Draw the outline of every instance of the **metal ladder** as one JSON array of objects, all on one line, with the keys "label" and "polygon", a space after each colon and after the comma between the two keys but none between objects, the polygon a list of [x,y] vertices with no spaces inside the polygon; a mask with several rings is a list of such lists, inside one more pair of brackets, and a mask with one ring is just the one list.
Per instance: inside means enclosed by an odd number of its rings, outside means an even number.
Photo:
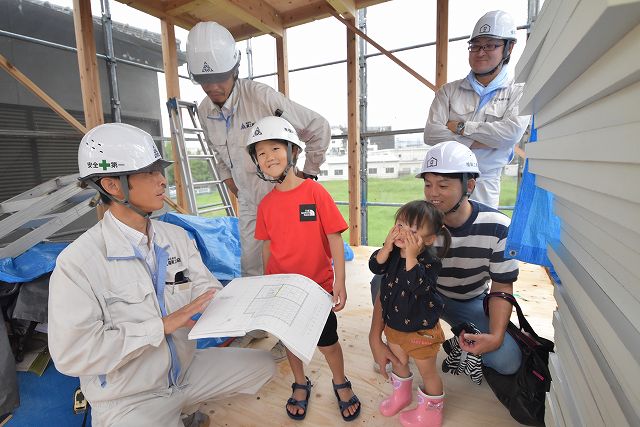
[{"label": "metal ladder", "polygon": [[96,191],[92,189],[83,188],[78,180],[78,174],[73,174],[52,179],[5,201],[0,204],[0,239],[8,240],[4,246],[0,244],[0,258],[14,258],[38,243],[46,239],[95,208],[97,202]]},{"label": "metal ladder", "polygon": [[[188,102],[171,98],[166,102],[170,118],[171,131],[175,138],[178,152],[174,157],[179,166],[180,172],[186,189],[188,209],[191,213],[199,216],[207,213],[225,209],[227,216],[236,216],[226,186],[220,179],[215,165],[216,161],[215,155],[207,143],[202,127],[201,129],[196,103]],[[194,182],[190,161],[192,159],[206,160],[212,180]],[[212,185],[216,187],[222,201],[198,206],[197,199],[197,188],[211,187]],[[199,142],[200,154],[189,154],[186,142],[195,142]],[[183,117],[186,111],[190,121],[185,128]]]}]

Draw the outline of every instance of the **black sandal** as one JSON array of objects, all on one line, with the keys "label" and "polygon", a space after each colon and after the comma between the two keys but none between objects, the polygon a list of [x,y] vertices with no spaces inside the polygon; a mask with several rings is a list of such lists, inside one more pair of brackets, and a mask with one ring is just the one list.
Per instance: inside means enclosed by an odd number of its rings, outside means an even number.
[{"label": "black sandal", "polygon": [[[352,389],[352,386],[349,380],[345,377],[346,382],[341,384],[336,384],[332,382],[334,393],[338,401],[339,406],[341,415],[344,421],[352,421],[358,417],[360,412],[361,406],[361,402],[355,394],[347,401],[342,401],[339,396],[338,391],[340,389],[348,388]],[[354,414],[351,414],[347,416],[344,415],[344,411],[348,409],[351,405],[359,404]]]},{"label": "black sandal", "polygon": [[306,396],[304,400],[297,400],[291,397],[287,400],[287,405],[293,405],[299,407],[305,411],[301,414],[292,414],[285,405],[285,409],[287,414],[291,419],[298,420],[302,420],[306,417],[308,401],[311,393],[312,384],[308,377],[304,377],[306,378],[306,384],[299,384],[294,382],[291,386],[292,390],[292,394],[297,389],[302,389],[306,390]]}]

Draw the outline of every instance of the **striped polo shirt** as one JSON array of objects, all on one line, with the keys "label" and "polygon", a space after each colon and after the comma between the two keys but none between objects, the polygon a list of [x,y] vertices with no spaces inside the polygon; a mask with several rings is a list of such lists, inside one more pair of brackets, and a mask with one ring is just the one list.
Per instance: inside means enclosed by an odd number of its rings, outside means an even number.
[{"label": "striped polo shirt", "polygon": [[442,260],[442,268],[439,275],[437,288],[440,293],[447,297],[460,300],[471,299],[488,291],[492,280],[503,283],[512,283],[517,280],[518,272],[518,260],[504,258],[505,245],[510,222],[510,218],[497,210],[480,203],[470,200],[472,207],[472,213],[468,220],[461,226],[457,228],[448,227],[452,237],[451,248]]}]

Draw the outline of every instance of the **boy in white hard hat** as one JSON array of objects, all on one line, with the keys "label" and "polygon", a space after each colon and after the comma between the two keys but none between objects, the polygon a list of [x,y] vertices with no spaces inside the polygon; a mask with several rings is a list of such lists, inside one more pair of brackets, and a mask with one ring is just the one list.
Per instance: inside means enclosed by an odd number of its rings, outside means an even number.
[{"label": "boy in white hard hat", "polygon": [[305,143],[305,166],[297,173],[301,177],[316,178],[324,161],[331,134],[329,124],[322,116],[294,102],[267,85],[251,80],[237,78],[241,55],[230,32],[215,22],[200,22],[190,30],[187,43],[187,62],[191,79],[201,86],[207,96],[198,106],[199,116],[208,141],[216,155],[218,172],[232,193],[238,197],[239,209],[238,213],[241,242],[241,267],[243,276],[263,274],[261,253],[262,243],[254,239],[257,206],[264,196],[273,188],[273,184],[259,179],[254,172],[254,167],[246,151],[245,146],[255,122],[262,117],[276,115],[277,111],[291,123]]},{"label": "boy in white hard hat", "polygon": [[50,354],[58,370],[67,375],[79,376],[82,390],[92,408],[92,426],[182,426],[181,412],[192,412],[204,401],[240,393],[254,393],[274,375],[275,367],[269,352],[259,350],[216,348],[196,350],[195,341],[189,341],[186,336],[194,323],[193,316],[203,311],[221,285],[206,268],[194,243],[180,227],[148,219],[150,214],[163,206],[166,183],[162,171],[170,162],[163,160],[151,136],[142,130],[126,124],[114,123],[97,126],[84,136],[79,147],[78,158],[81,181],[99,191],[103,200],[109,207],[101,221],[82,235],[60,254],[50,280],[48,333]]},{"label": "boy in white hard hat", "polygon": [[[510,219],[500,212],[483,204],[468,199],[474,191],[479,173],[478,164],[474,154],[469,148],[455,141],[446,141],[436,145],[427,152],[420,172],[416,177],[424,180],[424,197],[445,214],[444,223],[453,238],[449,252],[442,258],[442,267],[438,279],[437,290],[444,301],[443,320],[453,327],[465,322],[473,323],[481,333],[476,335],[466,332],[459,341],[461,349],[482,357],[482,363],[507,376],[516,372],[521,362],[521,353],[518,346],[509,334],[505,334],[513,307],[506,300],[494,298],[489,301],[489,318],[485,314],[483,308],[483,298],[489,291],[513,294],[513,285],[518,275],[518,261],[504,258],[504,250]],[[384,323],[381,316],[380,304],[375,304],[369,340],[375,361],[382,367],[395,358],[381,338]],[[380,281],[376,275],[372,283],[372,294],[377,295]],[[383,369],[381,373],[386,378],[388,373]]]},{"label": "boy in white hard hat", "polygon": [[424,142],[431,146],[443,141],[454,140],[472,149],[477,158],[481,175],[477,182],[472,198],[495,208],[499,206],[500,186],[500,179],[503,167],[512,160],[515,146],[521,139],[529,122],[529,116],[519,116],[518,102],[522,96],[523,84],[515,84],[506,67],[516,40],[516,27],[510,15],[505,12],[498,10],[489,12],[480,18],[476,24],[469,42],[469,63],[471,70],[466,78],[447,83],[437,91],[430,109],[424,132]]},{"label": "boy in white hard hat", "polygon": [[[304,143],[300,141],[293,126],[281,117],[265,117],[254,124],[252,137],[247,144],[247,150],[257,169],[257,174],[261,179],[275,184],[274,189],[262,199],[259,205],[255,235],[256,239],[263,241],[263,258],[266,274],[291,273],[301,274],[313,280],[333,295],[334,309],[330,312],[317,346],[324,356],[333,374],[332,383],[342,418],[346,421],[353,421],[360,413],[361,405],[345,375],[342,349],[338,339],[336,312],[344,308],[347,298],[345,282],[344,248],[341,233],[348,227],[332,198],[323,186],[310,179],[303,179],[295,174],[295,166],[298,155],[304,148]],[[305,375],[303,362],[287,349],[287,355],[294,377],[291,397],[287,402],[285,410],[290,418],[300,420],[305,418],[312,385],[311,381]]]}]

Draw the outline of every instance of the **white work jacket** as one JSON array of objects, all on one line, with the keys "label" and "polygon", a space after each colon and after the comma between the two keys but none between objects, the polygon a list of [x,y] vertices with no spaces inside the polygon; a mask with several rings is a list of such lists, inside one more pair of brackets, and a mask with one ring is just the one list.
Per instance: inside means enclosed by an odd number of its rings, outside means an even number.
[{"label": "white work jacket", "polygon": [[[167,223],[154,221],[156,265],[156,273],[152,275],[142,255],[132,245],[110,216],[106,215],[101,221],[78,238],[58,256],[56,266],[50,278],[48,326],[50,353],[57,369],[64,374],[80,377],[82,390],[90,403],[116,399],[143,392],[167,390],[171,386],[182,386],[182,380],[194,356],[196,342],[187,340],[188,329],[182,328],[166,336],[161,318],[179,309],[212,287],[221,288],[220,284],[206,268],[195,245],[183,229]],[[176,275],[185,277],[176,283]]]},{"label": "white work jacket", "polygon": [[[503,166],[510,162],[515,144],[519,142],[527,127],[531,116],[520,116],[518,105],[523,92],[523,84],[515,84],[512,79],[508,86],[497,90],[492,99],[479,109],[480,98],[466,78],[447,83],[437,91],[430,109],[424,132],[424,142],[429,145],[451,140],[455,140],[469,147],[475,140],[492,148],[472,149],[477,158],[482,179],[500,176]],[[449,120],[466,122],[462,136],[451,132],[446,125]]]},{"label": "white work jacket", "polygon": [[198,106],[199,116],[208,141],[217,157],[217,167],[221,181],[232,177],[238,189],[240,203],[251,207],[254,212],[262,198],[273,188],[273,184],[261,180],[256,174],[257,168],[248,154],[246,146],[251,134],[251,129],[257,120],[267,116],[273,116],[278,109],[283,112],[282,117],[289,121],[296,130],[300,139],[306,143],[304,173],[319,175],[320,167],[324,162],[327,149],[330,143],[331,133],[328,121],[320,115],[290,100],[269,86],[248,79],[238,79],[231,94],[222,108],[215,104],[207,97]]}]

